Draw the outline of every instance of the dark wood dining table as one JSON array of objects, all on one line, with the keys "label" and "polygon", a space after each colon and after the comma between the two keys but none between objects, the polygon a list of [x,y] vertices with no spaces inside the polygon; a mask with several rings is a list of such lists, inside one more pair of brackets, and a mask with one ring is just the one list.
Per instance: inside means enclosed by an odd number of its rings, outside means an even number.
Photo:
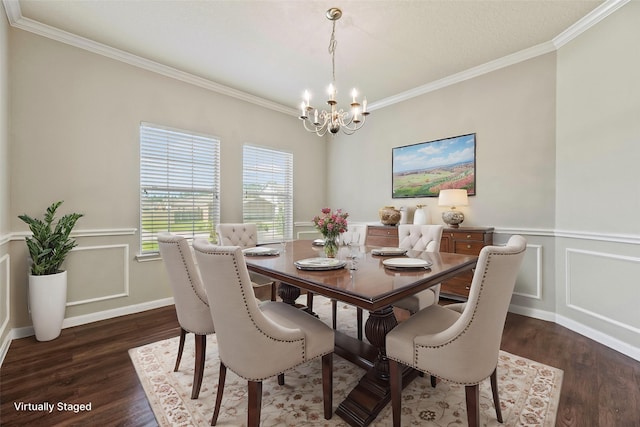
[{"label": "dark wood dining table", "polygon": [[[401,299],[417,293],[456,275],[475,268],[477,256],[448,253],[411,251],[400,257],[418,258],[431,262],[430,268],[414,269],[391,269],[384,266],[382,261],[394,257],[373,255],[371,251],[376,246],[340,247],[337,258],[346,261],[347,265],[343,268],[325,271],[298,270],[294,262],[310,258],[324,257],[323,246],[314,246],[310,240],[297,240],[284,243],[278,256],[245,256],[248,269],[280,281],[279,294],[284,301],[294,305],[301,289],[358,307],[370,313],[365,325],[365,335],[368,341],[361,341],[337,331],[335,335],[335,350],[336,354],[365,369],[366,373],[344,401],[339,404],[336,413],[352,426],[368,426],[390,400],[388,361],[386,355],[386,334],[398,324],[391,305]],[[405,369],[403,380],[405,386],[418,375],[416,370]]]}]

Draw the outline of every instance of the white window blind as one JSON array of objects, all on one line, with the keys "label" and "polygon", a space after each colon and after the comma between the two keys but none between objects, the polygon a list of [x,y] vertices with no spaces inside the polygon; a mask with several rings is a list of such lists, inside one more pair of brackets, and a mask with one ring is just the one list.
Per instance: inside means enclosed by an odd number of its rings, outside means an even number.
[{"label": "white window blind", "polygon": [[293,153],[249,145],[243,145],[243,222],[257,223],[258,235],[258,242],[262,243],[288,240],[292,239],[293,233]]},{"label": "white window blind", "polygon": [[209,238],[215,230],[215,224],[219,222],[219,140],[213,137],[146,123],[140,125],[140,218],[141,254],[158,252],[157,232],[166,231],[184,236],[190,239],[197,237]]}]

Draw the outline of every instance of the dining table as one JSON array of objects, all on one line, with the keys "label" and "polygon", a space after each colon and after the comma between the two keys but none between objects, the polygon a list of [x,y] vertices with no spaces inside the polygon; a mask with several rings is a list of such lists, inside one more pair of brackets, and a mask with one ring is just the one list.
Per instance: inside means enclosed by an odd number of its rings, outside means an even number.
[{"label": "dining table", "polygon": [[[370,313],[365,323],[365,342],[335,330],[335,354],[365,369],[365,374],[336,409],[336,414],[353,426],[368,426],[390,401],[389,366],[386,354],[386,334],[398,324],[393,308],[395,302],[429,288],[447,279],[474,268],[477,262],[477,256],[449,253],[417,251],[413,250],[401,251],[397,248],[382,248],[375,246],[341,246],[335,259],[326,259],[322,246],[316,245],[310,240],[295,240],[280,244],[276,251],[257,252],[252,256],[245,256],[248,269],[279,281],[279,295],[285,303],[295,304],[302,290],[352,305]],[[417,376],[418,372],[407,367],[403,373],[403,388]]]}]

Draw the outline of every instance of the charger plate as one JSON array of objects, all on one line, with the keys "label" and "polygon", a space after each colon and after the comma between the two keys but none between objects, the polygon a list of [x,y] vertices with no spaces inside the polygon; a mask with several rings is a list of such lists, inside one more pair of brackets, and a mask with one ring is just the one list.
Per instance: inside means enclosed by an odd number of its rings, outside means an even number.
[{"label": "charger plate", "polygon": [[388,268],[393,269],[424,269],[429,268],[432,264],[432,262],[421,259],[411,258],[393,258],[389,259],[385,259],[383,262],[383,265]]},{"label": "charger plate", "polygon": [[253,248],[248,248],[243,250],[243,253],[247,256],[275,256],[279,255],[279,250],[274,248],[266,247],[251,247]]},{"label": "charger plate", "polygon": [[371,250],[372,255],[386,256],[390,256],[397,255],[395,256],[404,255],[407,251],[407,249],[405,249],[394,247],[383,247],[381,248],[376,248]]},{"label": "charger plate", "polygon": [[346,261],[332,258],[315,257],[317,258],[311,258],[300,260],[293,263],[298,269],[303,270],[311,270],[320,271],[333,270],[342,268],[346,265]]}]

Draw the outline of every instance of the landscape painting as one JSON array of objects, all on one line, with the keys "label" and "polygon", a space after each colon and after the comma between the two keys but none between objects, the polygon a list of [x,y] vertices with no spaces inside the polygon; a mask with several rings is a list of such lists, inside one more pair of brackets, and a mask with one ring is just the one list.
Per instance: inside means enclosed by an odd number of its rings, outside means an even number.
[{"label": "landscape painting", "polygon": [[475,156],[476,134],[469,134],[459,136],[393,148],[392,153],[392,198],[399,198],[437,197],[441,189],[466,189],[469,196],[476,194],[475,176]]}]

